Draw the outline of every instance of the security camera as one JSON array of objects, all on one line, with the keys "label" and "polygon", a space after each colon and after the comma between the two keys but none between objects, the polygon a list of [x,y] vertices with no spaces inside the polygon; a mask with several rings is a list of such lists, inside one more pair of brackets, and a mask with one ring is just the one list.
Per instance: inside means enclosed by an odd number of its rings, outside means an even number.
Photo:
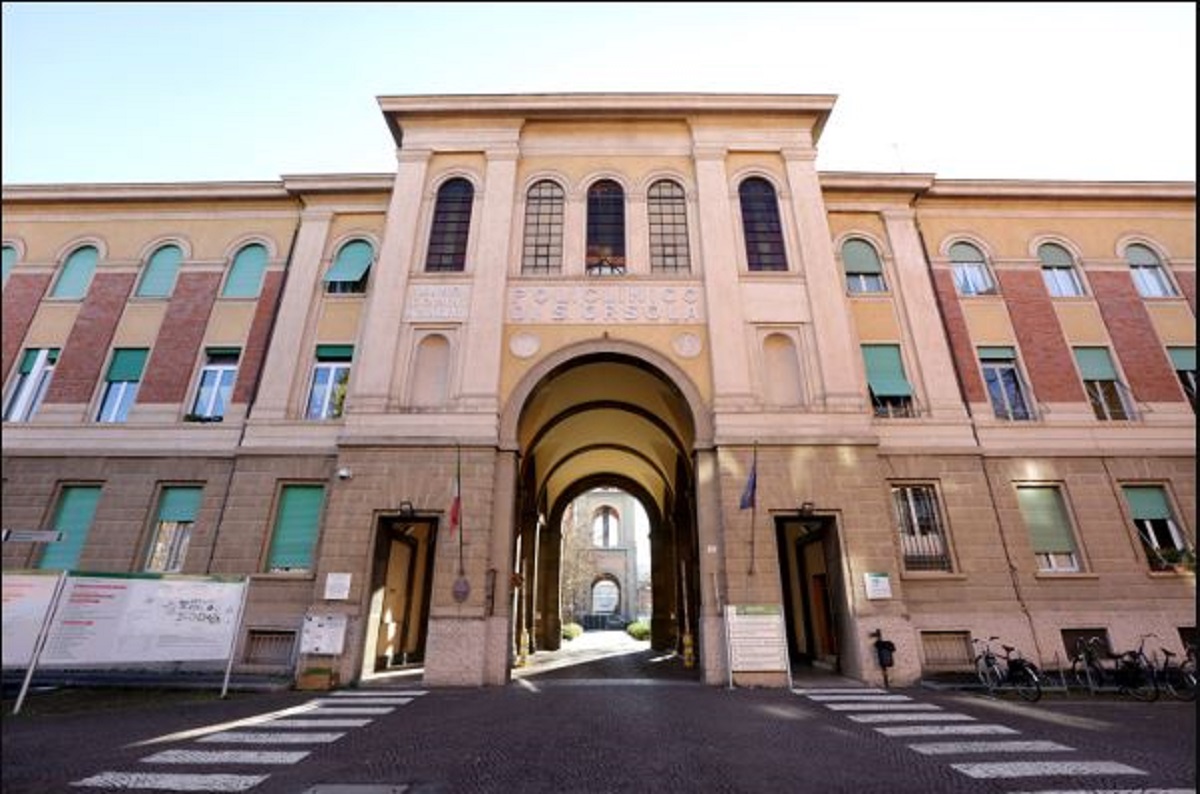
[{"label": "security camera", "polygon": [[336,474],[339,479],[344,480],[349,480],[352,476],[352,472],[349,468],[343,467],[337,470]]}]

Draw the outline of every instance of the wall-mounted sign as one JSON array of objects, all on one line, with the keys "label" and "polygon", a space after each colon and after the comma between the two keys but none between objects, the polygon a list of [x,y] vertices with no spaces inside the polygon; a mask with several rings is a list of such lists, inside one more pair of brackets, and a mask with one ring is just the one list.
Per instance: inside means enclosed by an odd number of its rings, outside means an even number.
[{"label": "wall-mounted sign", "polygon": [[307,654],[340,655],[343,651],[347,620],[345,614],[333,614],[315,615],[306,615],[301,638],[301,652]]},{"label": "wall-mounted sign", "polygon": [[339,573],[331,572],[326,574],[326,579],[324,597],[325,600],[345,600],[349,598],[352,577],[352,573]]},{"label": "wall-mounted sign", "polygon": [[864,574],[864,580],[866,595],[869,600],[890,599],[893,597],[889,576],[887,573],[880,573],[868,572]]},{"label": "wall-mounted sign", "polygon": [[786,635],[782,607],[778,605],[727,605],[726,610],[726,623],[731,672],[772,672],[789,670],[789,662]]}]

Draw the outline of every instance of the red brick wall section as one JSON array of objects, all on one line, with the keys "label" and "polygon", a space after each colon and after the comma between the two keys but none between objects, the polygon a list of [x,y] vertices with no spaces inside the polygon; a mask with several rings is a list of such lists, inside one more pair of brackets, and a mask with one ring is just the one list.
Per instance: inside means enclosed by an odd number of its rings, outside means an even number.
[{"label": "red brick wall section", "polygon": [[1066,341],[1040,271],[1000,270],[997,274],[1018,342],[1020,355],[1030,378],[1033,391],[1039,402],[1085,402],[1086,397],[1079,379],[1070,348]]},{"label": "red brick wall section", "polygon": [[239,364],[238,376],[232,399],[233,403],[246,403],[251,399],[262,365],[277,306],[277,300],[282,283],[283,271],[270,271],[265,274],[264,281],[249,334]]},{"label": "red brick wall section", "polygon": [[3,287],[2,316],[2,370],[0,374],[6,378],[10,369],[18,359],[26,334],[43,296],[51,280],[51,274],[10,274],[7,284]]},{"label": "red brick wall section", "polygon": [[202,342],[221,278],[220,273],[194,273],[180,275],[169,304],[138,393],[137,403],[179,403],[184,401],[199,348]]},{"label": "red brick wall section", "polygon": [[1194,315],[1196,311],[1196,275],[1194,271],[1183,272],[1175,271],[1174,275],[1182,291],[1186,297]]},{"label": "red brick wall section", "polygon": [[108,349],[136,276],[136,274],[96,274],[62,352],[45,399],[46,403],[85,403],[91,400],[97,381],[108,359]]},{"label": "red brick wall section", "polygon": [[949,336],[953,357],[966,398],[970,402],[983,402],[988,400],[976,360],[976,356],[962,309],[954,284],[952,272],[946,270],[934,270],[933,275],[939,304]]},{"label": "red brick wall section", "polygon": [[1135,397],[1139,400],[1149,402],[1181,402],[1184,398],[1173,369],[1142,298],[1138,294],[1128,271],[1118,272],[1098,271],[1088,275],[1121,368]]}]

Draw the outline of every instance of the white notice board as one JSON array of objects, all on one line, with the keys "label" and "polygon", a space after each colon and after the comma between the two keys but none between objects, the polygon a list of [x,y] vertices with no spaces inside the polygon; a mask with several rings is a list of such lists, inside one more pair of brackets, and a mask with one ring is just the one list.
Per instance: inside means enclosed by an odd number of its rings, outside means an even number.
[{"label": "white notice board", "polygon": [[301,639],[301,653],[307,654],[340,655],[343,651],[347,620],[345,614],[309,614],[305,618]]},{"label": "white notice board", "polygon": [[12,573],[4,572],[2,576],[2,661],[3,667],[28,667],[32,661],[36,642],[48,615],[60,576],[59,574]]},{"label": "white notice board", "polygon": [[726,622],[731,672],[790,672],[786,633],[782,607],[778,605],[727,605],[726,610]]},{"label": "white notice board", "polygon": [[42,665],[226,660],[230,657],[238,631],[245,582],[195,578],[170,579],[157,577],[72,575],[68,578],[51,623],[47,640],[39,661]]}]

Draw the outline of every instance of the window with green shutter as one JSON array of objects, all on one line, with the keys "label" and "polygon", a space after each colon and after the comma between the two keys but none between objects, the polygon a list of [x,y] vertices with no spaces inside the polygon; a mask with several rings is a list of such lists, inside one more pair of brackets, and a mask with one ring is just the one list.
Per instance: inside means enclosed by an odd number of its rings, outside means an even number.
[{"label": "window with green shutter", "polygon": [[9,274],[17,261],[18,256],[18,252],[16,248],[5,244],[2,248],[2,259],[0,259],[2,263],[2,278],[6,281]]},{"label": "window with green shutter", "polygon": [[154,535],[148,552],[145,569],[152,572],[175,573],[183,570],[192,531],[202,499],[203,489],[197,486],[169,486],[162,489]]},{"label": "window with green shutter", "polygon": [[1125,485],[1122,489],[1131,518],[1134,524],[1152,570],[1173,570],[1177,565],[1190,563],[1193,568],[1195,560],[1193,548],[1175,521],[1165,489],[1154,485]]},{"label": "window with green shutter", "polygon": [[182,252],[176,245],[166,245],[156,250],[147,263],[143,271],[136,293],[136,297],[169,297],[173,290],[180,265],[182,261]]},{"label": "window with green shutter", "polygon": [[331,266],[324,277],[327,292],[331,294],[349,294],[365,292],[370,267],[374,257],[374,250],[370,243],[362,240],[354,240],[347,243],[340,248]]},{"label": "window with green shutter", "polygon": [[259,244],[251,244],[240,249],[234,258],[222,292],[223,298],[254,298],[259,295],[267,263],[267,249]]},{"label": "window with green shutter", "polygon": [[1194,413],[1197,409],[1197,393],[1196,352],[1195,347],[1172,347],[1167,349],[1173,366],[1185,395],[1192,406]]},{"label": "window with green shutter", "polygon": [[869,344],[861,346],[872,403],[875,415],[879,417],[913,417],[912,388],[905,376],[899,345],[886,344]]},{"label": "window with green shutter", "polygon": [[324,496],[324,487],[320,485],[284,485],[281,491],[267,563],[267,570],[274,572],[311,570]]},{"label": "window with green shutter", "polygon": [[26,348],[22,356],[17,374],[13,381],[5,401],[3,419],[7,421],[21,422],[30,420],[36,413],[41,404],[52,378],[59,353],[59,348]]},{"label": "window with green shutter", "polygon": [[76,566],[92,525],[102,486],[67,486],[62,489],[54,515],[53,529],[63,534],[59,542],[45,544],[44,551],[38,565],[39,569],[68,570]]},{"label": "window with green shutter", "polygon": [[1070,519],[1060,489],[1054,486],[1018,486],[1017,491],[1019,507],[1030,536],[1030,541],[1040,570],[1049,572],[1062,571],[1078,571],[1079,567]]},{"label": "window with green shutter", "polygon": [[149,351],[144,348],[119,348],[115,349],[106,376],[106,385],[97,417],[97,422],[120,423],[127,421],[129,411],[136,398],[140,380]]},{"label": "window with green shutter", "polygon": [[1133,403],[1126,387],[1119,379],[1108,349],[1103,347],[1074,347],[1073,351],[1087,397],[1097,419],[1108,421],[1117,420],[1126,420],[1134,418],[1132,407]]},{"label": "window with green shutter", "polygon": [[850,293],[861,293],[882,292],[886,290],[881,262],[873,245],[862,239],[853,238],[846,241],[842,247],[842,259],[847,282],[847,288]]},{"label": "window with green shutter", "polygon": [[65,299],[82,299],[88,290],[98,259],[98,250],[90,246],[86,246],[75,251],[68,257],[51,292],[49,297]]}]

